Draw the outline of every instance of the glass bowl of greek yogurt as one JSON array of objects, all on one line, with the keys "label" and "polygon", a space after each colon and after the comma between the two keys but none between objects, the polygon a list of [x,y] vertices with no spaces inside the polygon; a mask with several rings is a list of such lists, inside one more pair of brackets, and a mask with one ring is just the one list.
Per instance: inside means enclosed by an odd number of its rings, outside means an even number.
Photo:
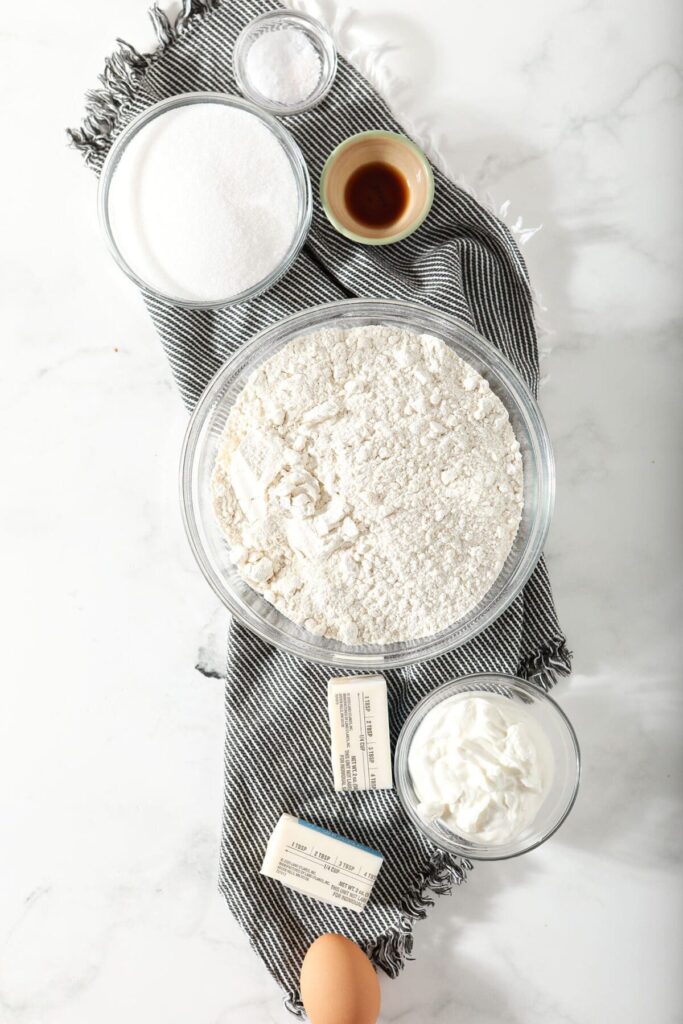
[{"label": "glass bowl of greek yogurt", "polygon": [[500,860],[518,856],[539,846],[557,831],[572,810],[578,791],[580,772],[580,749],[572,725],[557,703],[538,687],[510,675],[484,673],[461,678],[438,687],[416,706],[405,721],[396,746],[394,765],[395,783],[404,811],[411,822],[441,850],[471,859]]},{"label": "glass bowl of greek yogurt", "polygon": [[[393,300],[348,299],[314,307],[278,321],[241,346],[213,378],[198,401],[187,430],[181,458],[181,507],[191,548],[206,579],[234,617],[266,641],[295,656],[333,666],[376,671],[424,661],[456,648],[487,627],[515,600],[539,561],[550,523],[554,496],[554,464],[550,442],[538,405],[515,369],[491,343],[451,316],[417,304]],[[480,570],[487,573],[485,585],[476,579],[479,563],[469,567],[469,582],[480,583],[478,596],[459,613],[440,607],[442,569],[453,543],[440,534],[441,510],[435,509],[433,539],[426,533],[424,562],[410,562],[410,530],[405,529],[387,558],[400,568],[400,588],[405,600],[395,617],[389,582],[379,597],[357,577],[339,576],[337,566],[355,552],[358,524],[363,538],[363,510],[373,516],[381,506],[375,503],[377,486],[358,496],[361,518],[328,501],[320,516],[308,514],[321,493],[334,491],[336,470],[322,465],[337,442],[321,432],[309,468],[281,473],[271,491],[286,507],[286,527],[295,526],[298,536],[291,541],[297,548],[308,547],[310,556],[328,558],[315,581],[325,598],[317,603],[330,628],[322,629],[305,614],[285,614],[288,595],[264,582],[272,573],[274,557],[268,542],[260,542],[262,555],[244,564],[244,543],[222,531],[216,516],[216,472],[224,454],[225,431],[234,412],[259,411],[271,420],[260,425],[252,445],[239,444],[241,464],[266,457],[271,442],[282,449],[280,436],[290,423],[286,410],[269,406],[282,380],[296,399],[309,383],[295,384],[294,363],[300,358],[301,374],[326,370],[329,360],[315,368],[315,348],[291,349],[296,340],[325,336],[325,331],[364,342],[363,330],[379,326],[388,336],[381,358],[407,355],[397,338],[420,336],[424,349],[458,357],[463,389],[452,400],[457,404],[478,393],[476,409],[494,401],[513,442],[523,489],[508,551]],[[416,482],[433,461],[431,440],[410,463],[408,486],[392,478],[392,445],[402,443],[403,408],[389,431],[385,422],[376,423],[364,392],[353,394],[355,382],[349,379],[347,393],[360,418],[367,412],[368,430],[384,430],[388,459],[374,467],[375,480],[401,508],[378,523],[379,550],[386,533],[401,518],[419,530],[424,487]],[[346,629],[349,610],[354,614],[360,630],[383,615],[388,634],[402,615],[415,618],[415,628],[396,639],[364,640]],[[356,471],[363,460],[363,445],[352,436],[347,442],[344,473]],[[304,415],[305,426],[323,429],[334,412],[330,401]],[[468,493],[467,500],[476,515],[485,498],[486,482],[481,478],[477,494]],[[373,351],[354,351],[355,373],[364,373]],[[245,394],[261,373],[264,390],[244,403]],[[299,436],[286,445],[290,460],[297,452]],[[452,466],[448,465],[433,485],[449,480]],[[430,424],[430,437],[444,437],[431,429],[430,407],[421,418]],[[262,496],[245,494],[245,503],[262,504]],[[399,384],[403,371],[414,379],[413,367],[393,373]],[[390,419],[395,408],[386,397],[383,405]],[[471,379],[478,379],[480,391],[467,391]],[[421,616],[430,600],[433,614]]]}]

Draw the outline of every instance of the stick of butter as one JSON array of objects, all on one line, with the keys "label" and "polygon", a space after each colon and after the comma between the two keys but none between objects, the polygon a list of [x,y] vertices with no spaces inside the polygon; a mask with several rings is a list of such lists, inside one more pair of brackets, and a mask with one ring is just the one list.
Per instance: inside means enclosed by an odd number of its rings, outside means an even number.
[{"label": "stick of butter", "polygon": [[380,675],[367,675],[358,677],[340,677],[330,679],[328,685],[328,706],[331,735],[331,747],[334,787],[337,792],[393,788],[386,680]]},{"label": "stick of butter", "polygon": [[375,881],[383,862],[383,856],[376,851],[288,814],[282,814],[269,840],[260,873],[298,892],[333,906],[360,912],[365,908]]}]

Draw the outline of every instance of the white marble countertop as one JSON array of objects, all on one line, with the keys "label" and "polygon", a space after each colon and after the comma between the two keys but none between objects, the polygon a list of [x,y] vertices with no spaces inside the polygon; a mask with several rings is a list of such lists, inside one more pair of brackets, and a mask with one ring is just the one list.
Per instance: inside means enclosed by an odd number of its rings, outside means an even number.
[{"label": "white marble countertop", "polygon": [[[177,503],[177,461],[186,418],[143,304],[106,253],[95,222],[95,181],[65,144],[63,126],[79,121],[83,100],[117,34],[144,45],[150,39],[142,0],[102,4],[34,0],[5,10],[0,35],[0,103],[3,131],[0,295],[2,346],[2,704],[0,712],[0,1021],[4,1024],[287,1024],[279,992],[235,925],[216,890],[223,736],[221,683],[194,671],[199,658],[213,665],[222,651],[227,620],[195,567],[183,534]],[[556,693],[576,725],[585,758],[582,792],[569,822],[543,849],[516,861],[478,866],[467,883],[416,928],[415,960],[396,982],[383,982],[383,1021],[405,1024],[672,1024],[681,1014],[681,836],[680,463],[680,344],[681,134],[680,10],[674,1],[610,0],[454,3],[450,0],[365,0],[351,28],[389,46],[388,66],[412,81],[395,102],[399,116],[435,127],[448,166],[540,232],[524,250],[550,326],[542,401],[554,441],[559,469],[558,505],[548,550],[558,606],[575,655],[575,673]]]}]

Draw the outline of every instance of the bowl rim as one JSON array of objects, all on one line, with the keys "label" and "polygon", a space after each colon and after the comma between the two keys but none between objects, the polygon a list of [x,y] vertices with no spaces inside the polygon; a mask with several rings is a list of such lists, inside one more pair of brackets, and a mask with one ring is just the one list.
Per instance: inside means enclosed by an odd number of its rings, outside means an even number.
[{"label": "bowl rim", "polygon": [[[411,139],[403,134],[391,131],[374,129],[360,132],[349,137],[337,145],[327,157],[320,176],[319,189],[320,202],[327,218],[334,228],[345,237],[354,242],[365,245],[378,246],[396,243],[412,235],[424,222],[432,207],[435,191],[435,181],[431,164],[423,150]],[[397,141],[415,154],[421,163],[427,177],[428,193],[421,213],[409,226],[398,232],[381,238],[373,238],[353,231],[346,227],[333,213],[326,197],[326,186],[332,167],[340,155],[347,149],[358,143],[362,138],[382,138]]]},{"label": "bowl rim", "polygon": [[[404,813],[410,821],[431,843],[442,851],[462,857],[468,860],[493,861],[510,860],[537,849],[556,833],[568,817],[576,802],[580,786],[582,763],[580,746],[573,726],[565,711],[547,691],[529,681],[505,672],[490,671],[473,673],[448,680],[440,684],[419,700],[409,713],[402,726],[396,744],[393,762],[394,784]],[[459,845],[454,832],[454,840],[447,845],[439,840],[417,813],[407,798],[404,774],[408,776],[408,759],[410,748],[408,733],[412,728],[411,737],[417,727],[414,723],[443,700],[456,693],[472,691],[477,682],[486,682],[500,681],[503,686],[520,690],[526,695],[552,708],[566,730],[571,742],[576,770],[571,796],[559,817],[537,840],[511,852],[501,853],[495,852],[501,847],[491,846],[481,852],[473,853],[469,848]]]},{"label": "bowl rim", "polygon": [[[108,249],[122,271],[144,294],[181,308],[198,309],[219,309],[238,304],[267,290],[285,274],[303,247],[312,221],[312,188],[307,165],[300,147],[289,131],[272,115],[255,104],[239,96],[211,91],[195,91],[178,94],[151,105],[130,121],[116,138],[106,156],[98,181],[97,201],[98,219]],[[128,264],[115,239],[110,220],[108,204],[111,185],[119,159],[132,138],[152,121],[173,109],[203,103],[213,103],[241,109],[256,116],[273,134],[287,155],[295,178],[299,195],[304,197],[298,212],[297,226],[288,250],[281,261],[265,278],[246,289],[227,297],[209,300],[197,300],[177,297],[156,288],[148,283]]]},{"label": "bowl rim", "polygon": [[[285,117],[303,113],[316,107],[329,93],[336,77],[338,62],[338,55],[333,35],[321,21],[304,11],[285,9],[276,9],[264,13],[254,18],[243,27],[237,37],[233,48],[232,65],[233,76],[241,93],[258,107],[276,116]],[[277,21],[300,22],[304,31],[315,35],[327,55],[330,64],[327,78],[321,78],[315,90],[304,100],[297,104],[288,105],[267,99],[251,88],[242,66],[242,60],[246,55],[243,51],[250,37],[259,26]]]},{"label": "bowl rim", "polygon": [[[351,298],[317,305],[298,311],[268,325],[239,347],[215,373],[198,399],[187,426],[180,453],[179,494],[183,524],[192,552],[203,575],[221,601],[234,617],[263,640],[292,655],[330,666],[379,671],[425,662],[461,646],[497,620],[521,592],[539,561],[550,526],[555,497],[555,466],[549,435],[538,404],[518,372],[504,355],[480,334],[455,317],[419,303],[402,300]],[[430,652],[407,649],[387,652],[375,644],[363,653],[341,650],[328,650],[316,645],[313,633],[305,651],[289,638],[279,633],[276,641],[255,613],[249,617],[212,566],[201,543],[193,514],[193,476],[194,458],[206,415],[225,377],[249,364],[253,352],[266,344],[271,334],[281,333],[301,321],[306,322],[300,333],[311,332],[316,324],[307,322],[313,314],[317,325],[341,318],[347,309],[378,323],[391,314],[423,315],[440,320],[449,327],[467,335],[479,346],[483,346],[491,365],[504,368],[507,385],[514,395],[517,406],[534,422],[535,435],[543,454],[540,465],[544,488],[534,520],[535,533],[531,533],[524,553],[528,557],[520,557],[511,579],[515,582],[492,603],[480,609],[464,636],[442,640],[436,649]],[[444,630],[415,642],[427,643],[448,632]],[[290,340],[298,335],[292,332]]]}]

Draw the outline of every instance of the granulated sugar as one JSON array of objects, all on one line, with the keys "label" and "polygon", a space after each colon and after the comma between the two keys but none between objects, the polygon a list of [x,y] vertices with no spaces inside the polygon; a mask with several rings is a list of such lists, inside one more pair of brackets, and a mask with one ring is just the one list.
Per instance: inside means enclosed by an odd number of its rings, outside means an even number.
[{"label": "granulated sugar", "polygon": [[231,297],[257,284],[276,268],[290,247],[296,229],[298,208],[296,181],[288,157],[274,136],[254,114],[217,103],[199,103],[182,106],[159,116],[136,134],[126,147],[113,176],[109,199],[109,214],[113,236],[126,262],[150,287],[171,296],[192,301],[213,301]]},{"label": "granulated sugar", "polygon": [[243,578],[288,617],[313,632],[349,643],[387,643],[430,636],[458,620],[481,600],[500,572],[516,536],[523,505],[522,457],[506,410],[485,379],[438,339],[382,325],[348,329],[326,329],[294,340],[254,371],[228,417],[213,476],[214,510],[231,546],[231,557]]},{"label": "granulated sugar", "polygon": [[294,28],[283,28],[265,32],[256,38],[250,47],[246,59],[246,73],[250,83],[263,98],[289,106],[294,106],[305,101],[315,90],[321,75],[321,62],[317,51],[304,32]]}]

